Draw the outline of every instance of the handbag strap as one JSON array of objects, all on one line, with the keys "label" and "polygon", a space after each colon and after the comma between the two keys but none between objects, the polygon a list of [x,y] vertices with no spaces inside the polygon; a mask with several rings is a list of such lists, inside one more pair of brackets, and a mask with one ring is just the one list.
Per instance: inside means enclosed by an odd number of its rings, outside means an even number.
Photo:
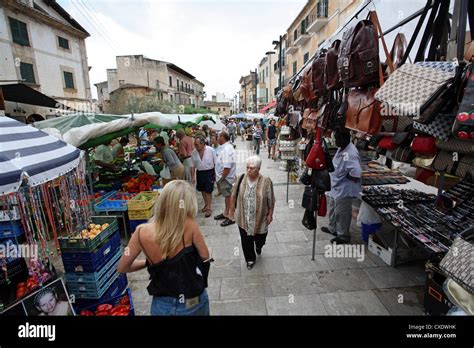
[{"label": "handbag strap", "polygon": [[[433,26],[438,10],[439,9],[441,4],[441,0],[435,0],[435,4],[434,2],[430,15],[430,16],[426,25],[424,33],[421,40],[420,45],[415,58],[415,62],[424,61],[425,51],[430,37],[433,30]],[[414,36],[418,32],[414,32]]]},{"label": "handbag strap", "polygon": [[[392,58],[389,51],[388,50],[383,33],[376,11],[370,11],[368,15],[369,20],[373,23],[376,30],[375,29],[377,36],[377,41],[379,37],[380,37],[384,50],[387,60],[388,65],[390,69],[390,72],[392,72],[396,69],[394,67]],[[384,84],[383,75],[381,63],[379,63],[379,81],[381,87]]]},{"label": "handbag strap", "polygon": [[429,61],[435,61],[441,57],[436,57],[438,46],[440,46],[441,50],[439,56],[446,56],[447,33],[449,32],[449,20],[448,18],[450,1],[442,1],[439,8],[438,15],[433,24],[433,33],[427,59]]}]

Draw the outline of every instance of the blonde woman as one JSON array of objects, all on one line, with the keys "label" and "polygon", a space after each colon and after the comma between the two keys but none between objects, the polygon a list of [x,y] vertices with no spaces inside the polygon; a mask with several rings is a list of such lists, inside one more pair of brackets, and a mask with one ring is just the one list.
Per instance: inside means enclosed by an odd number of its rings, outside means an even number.
[{"label": "blonde woman", "polygon": [[[148,223],[138,226],[131,238],[127,248],[118,265],[118,272],[123,273],[135,272],[147,267],[151,281],[147,288],[150,295],[153,296],[151,308],[151,315],[209,315],[209,303],[207,291],[207,274],[209,262],[209,251],[195,218],[198,207],[194,188],[184,180],[176,180],[167,184],[155,202],[154,215]],[[135,260],[142,251],[147,260]]]}]

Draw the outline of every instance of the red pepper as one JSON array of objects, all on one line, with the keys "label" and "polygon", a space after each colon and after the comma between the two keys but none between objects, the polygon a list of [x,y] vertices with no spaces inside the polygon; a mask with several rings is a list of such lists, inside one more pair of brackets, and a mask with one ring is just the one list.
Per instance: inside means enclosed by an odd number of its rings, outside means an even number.
[{"label": "red pepper", "polygon": [[83,310],[80,312],[80,316],[94,316],[94,313],[91,311],[87,310]]},{"label": "red pepper", "polygon": [[109,312],[103,311],[96,311],[95,316],[108,316],[110,315]]},{"label": "red pepper", "polygon": [[122,305],[126,305],[130,303],[129,298],[128,296],[124,296],[120,301],[121,306]]},{"label": "red pepper", "polygon": [[102,304],[98,306],[97,307],[96,312],[100,312],[105,311],[107,312],[111,310],[114,307],[110,304]]},{"label": "red pepper", "polygon": [[16,299],[20,299],[21,298],[26,294],[26,289],[27,291],[26,287],[19,287],[16,291]]}]

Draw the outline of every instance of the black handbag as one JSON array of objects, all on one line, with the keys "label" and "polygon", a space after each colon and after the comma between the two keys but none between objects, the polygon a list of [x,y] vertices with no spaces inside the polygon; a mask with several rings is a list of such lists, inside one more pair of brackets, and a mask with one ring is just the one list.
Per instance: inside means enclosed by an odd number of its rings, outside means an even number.
[{"label": "black handbag", "polygon": [[316,222],[315,213],[311,211],[305,210],[302,222],[303,226],[309,230],[314,230],[316,227]]},{"label": "black handbag", "polygon": [[331,182],[329,173],[327,169],[328,168],[321,170],[313,171],[313,178],[312,187],[316,189],[319,192],[326,192],[331,190]]},{"label": "black handbag", "polygon": [[302,202],[302,207],[311,212],[313,212],[317,210],[318,206],[318,191],[314,188],[307,186],[304,191]]},{"label": "black handbag", "polygon": [[307,186],[311,185],[311,174],[309,172],[309,168],[305,168],[305,169],[303,173],[300,177],[299,180],[303,185]]}]

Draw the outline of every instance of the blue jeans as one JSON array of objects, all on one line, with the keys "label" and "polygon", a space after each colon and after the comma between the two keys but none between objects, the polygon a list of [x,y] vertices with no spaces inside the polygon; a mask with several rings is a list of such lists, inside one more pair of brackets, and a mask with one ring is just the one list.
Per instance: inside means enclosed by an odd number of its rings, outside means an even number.
[{"label": "blue jeans", "polygon": [[182,303],[179,298],[171,297],[159,296],[153,296],[151,307],[151,315],[156,316],[210,316],[209,300],[206,288],[199,297],[199,303],[196,304],[188,308],[186,307],[186,303]]}]

